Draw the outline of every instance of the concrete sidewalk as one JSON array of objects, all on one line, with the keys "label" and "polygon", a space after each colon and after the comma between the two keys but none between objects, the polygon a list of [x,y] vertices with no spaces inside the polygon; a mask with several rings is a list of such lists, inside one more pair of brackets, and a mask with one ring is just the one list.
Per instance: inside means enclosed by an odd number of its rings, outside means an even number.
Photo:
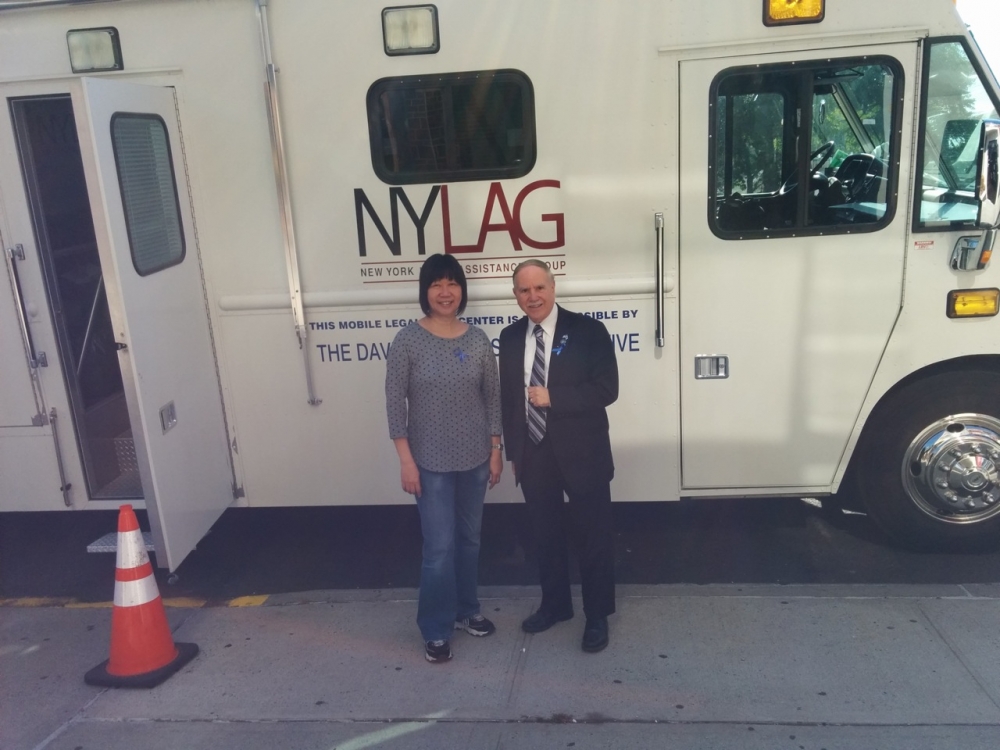
[{"label": "concrete sidewalk", "polygon": [[543,634],[525,636],[518,625],[537,603],[535,588],[482,588],[483,610],[499,626],[497,635],[483,640],[456,632],[453,662],[434,666],[423,661],[412,590],[310,593],[270,597],[265,606],[242,608],[167,609],[178,641],[196,642],[203,652],[178,674],[154,690],[102,690],[84,685],[83,673],[107,657],[110,609],[0,608],[0,747],[80,750],[128,748],[435,748],[622,748],[848,750],[988,750],[1000,747],[1000,586],[621,586],[608,650],[594,656],[580,652],[583,613]]}]

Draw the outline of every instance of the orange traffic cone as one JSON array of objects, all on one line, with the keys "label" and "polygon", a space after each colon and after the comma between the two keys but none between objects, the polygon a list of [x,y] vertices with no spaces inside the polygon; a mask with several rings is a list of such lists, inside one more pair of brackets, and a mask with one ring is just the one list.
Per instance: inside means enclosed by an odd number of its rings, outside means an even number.
[{"label": "orange traffic cone", "polygon": [[84,679],[87,684],[105,687],[155,687],[180,669],[198,654],[197,644],[180,643],[174,644],[136,516],[131,505],[121,505],[118,526],[117,557],[109,659],[87,672]]}]

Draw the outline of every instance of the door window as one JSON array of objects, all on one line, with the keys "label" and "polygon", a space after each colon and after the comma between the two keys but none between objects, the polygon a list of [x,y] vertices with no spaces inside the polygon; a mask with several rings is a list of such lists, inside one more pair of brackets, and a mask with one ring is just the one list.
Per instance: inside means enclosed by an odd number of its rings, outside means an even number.
[{"label": "door window", "polygon": [[117,113],[111,119],[112,140],[133,263],[137,274],[144,276],[180,263],[185,256],[185,246],[169,142],[165,124],[159,116]]},{"label": "door window", "polygon": [[960,41],[948,40],[931,43],[925,56],[926,74],[919,173],[922,179],[915,215],[915,230],[929,230],[974,228],[978,212],[975,185],[979,142],[984,119],[997,119],[997,104],[989,93]]},{"label": "door window", "polygon": [[901,115],[902,73],[896,62],[887,58],[863,59],[724,70],[713,83],[710,105],[714,109],[712,163],[714,192],[709,199],[709,221],[715,234],[726,239],[879,229],[890,221],[894,208],[892,187],[897,179],[898,146]]}]

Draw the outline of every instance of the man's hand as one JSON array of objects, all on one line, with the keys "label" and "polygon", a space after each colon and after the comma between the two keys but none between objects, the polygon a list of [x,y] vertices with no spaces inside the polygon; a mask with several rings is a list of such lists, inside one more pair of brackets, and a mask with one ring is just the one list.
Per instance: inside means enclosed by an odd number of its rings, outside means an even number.
[{"label": "man's hand", "polygon": [[528,400],[531,405],[537,408],[546,408],[550,407],[550,403],[549,392],[547,388],[542,386],[529,386],[527,389]]}]

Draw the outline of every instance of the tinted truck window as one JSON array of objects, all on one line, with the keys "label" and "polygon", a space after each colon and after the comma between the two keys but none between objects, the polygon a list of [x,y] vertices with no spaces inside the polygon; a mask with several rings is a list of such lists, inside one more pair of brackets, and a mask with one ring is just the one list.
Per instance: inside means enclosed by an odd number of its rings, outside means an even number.
[{"label": "tinted truck window", "polygon": [[535,131],[532,87],[529,79],[519,71],[501,70],[381,79],[368,90],[367,103],[372,160],[375,173],[388,184],[402,184],[515,178],[527,174],[535,162]]}]

